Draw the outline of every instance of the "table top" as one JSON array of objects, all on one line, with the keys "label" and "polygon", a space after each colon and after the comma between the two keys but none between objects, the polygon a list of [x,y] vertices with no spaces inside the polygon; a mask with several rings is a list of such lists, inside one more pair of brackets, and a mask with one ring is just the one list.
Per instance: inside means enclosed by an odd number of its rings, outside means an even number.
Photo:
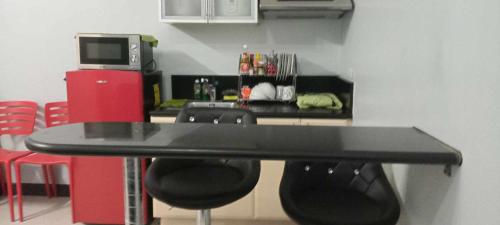
[{"label": "table top", "polygon": [[247,125],[227,124],[212,124],[190,123],[166,124],[140,123],[77,123],[49,128],[38,131],[26,139],[26,146],[33,151],[52,154],[98,156],[126,156],[191,158],[232,158],[286,160],[312,160],[316,161],[347,160],[388,163],[407,163],[461,165],[462,161],[461,153],[419,129],[411,127],[359,127],[298,126]]}]

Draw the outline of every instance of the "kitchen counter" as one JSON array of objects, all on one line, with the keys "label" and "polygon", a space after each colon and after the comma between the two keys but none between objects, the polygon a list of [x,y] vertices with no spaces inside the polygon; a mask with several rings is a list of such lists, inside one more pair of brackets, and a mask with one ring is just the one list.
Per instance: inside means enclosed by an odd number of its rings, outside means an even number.
[{"label": "kitchen counter", "polygon": [[[254,113],[257,117],[272,118],[302,118],[335,119],[352,119],[352,113],[346,110],[342,112],[336,112],[331,110],[318,108],[314,109],[299,109],[296,105],[292,104],[251,104],[247,105],[242,105],[239,107],[243,108],[248,109]],[[181,108],[176,108],[171,107],[167,108],[163,108],[149,112],[151,116],[160,117],[172,117],[177,115]]]}]

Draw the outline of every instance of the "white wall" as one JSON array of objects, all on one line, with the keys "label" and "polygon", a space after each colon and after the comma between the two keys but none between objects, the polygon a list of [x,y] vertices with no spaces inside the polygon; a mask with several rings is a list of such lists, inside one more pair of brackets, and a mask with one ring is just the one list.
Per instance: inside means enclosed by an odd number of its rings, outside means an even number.
[{"label": "white wall", "polygon": [[396,181],[403,203],[405,213],[400,224],[419,225],[469,225],[474,224],[493,225],[500,224],[500,182],[498,178],[500,157],[500,108],[498,103],[500,89],[500,0],[465,1],[449,0],[356,0],[357,8],[351,19],[345,20],[345,44],[342,50],[342,71],[347,74],[353,71],[353,78],[356,84],[354,121],[356,125],[377,125],[388,126],[413,125],[419,127],[463,152],[464,162],[462,168],[454,168],[452,177],[445,176],[442,171],[443,167],[419,165],[410,166],[398,165],[394,167]]},{"label": "white wall", "polygon": [[155,50],[161,70],[166,74],[237,74],[238,58],[243,44],[247,44],[250,51],[259,50],[267,53],[273,49],[298,52],[300,69],[305,74],[335,74],[339,69],[339,57],[341,41],[341,22],[328,20],[296,21],[262,21],[257,25],[205,25],[189,24],[171,25],[158,22],[157,7],[157,0],[80,0],[74,1],[56,0],[23,1],[11,0],[1,0],[0,7],[0,74],[2,78],[0,99],[24,98],[36,100],[42,103],[48,100],[56,100],[65,98],[65,85],[62,80],[65,71],[76,69],[76,46],[73,37],[77,32],[132,33],[152,34],[159,39],[159,47]]},{"label": "white wall", "polygon": [[[195,25],[191,24],[171,25],[158,22],[157,7],[157,0],[79,0],[75,1],[61,0],[40,0],[34,1],[0,0],[0,100],[21,99],[28,99],[36,101],[41,105],[50,101],[62,100],[66,99],[64,77],[65,71],[76,69],[76,46],[73,37],[77,32],[132,33],[152,34],[159,39],[159,46],[155,51],[160,69],[164,71],[164,75],[177,74],[236,74],[238,65],[238,57],[243,44],[248,44],[249,50],[256,51],[269,52],[273,49],[280,51],[295,51],[299,57],[299,70],[304,74],[335,74],[339,71],[340,49],[342,41],[341,22],[329,20],[263,21],[257,25]],[[28,176],[28,174],[39,175],[31,172],[26,172],[23,178],[27,182],[35,182],[41,179]],[[170,88],[170,84],[166,83],[165,87]]]}]

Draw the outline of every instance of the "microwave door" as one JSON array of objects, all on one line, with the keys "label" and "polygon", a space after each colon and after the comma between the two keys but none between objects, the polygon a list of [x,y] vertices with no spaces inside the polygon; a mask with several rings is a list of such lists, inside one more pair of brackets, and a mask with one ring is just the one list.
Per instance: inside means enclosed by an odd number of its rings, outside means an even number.
[{"label": "microwave door", "polygon": [[130,59],[128,48],[129,44],[128,38],[110,37],[80,37],[78,41],[79,43],[79,67],[82,69],[120,69],[129,66],[129,57]]}]

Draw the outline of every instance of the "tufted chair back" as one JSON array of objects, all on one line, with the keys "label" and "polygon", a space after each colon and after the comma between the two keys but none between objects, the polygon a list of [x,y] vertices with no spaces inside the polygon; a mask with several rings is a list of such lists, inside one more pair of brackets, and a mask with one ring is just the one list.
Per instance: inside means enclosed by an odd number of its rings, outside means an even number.
[{"label": "tufted chair back", "polygon": [[254,114],[250,111],[242,109],[226,108],[185,108],[177,115],[176,122],[179,123],[216,123],[214,124],[223,123],[246,124],[256,124],[256,118]]},{"label": "tufted chair back", "polygon": [[355,191],[363,194],[381,204],[391,204],[398,201],[393,198],[394,194],[392,189],[380,164],[374,163],[348,162],[302,162],[287,162],[286,164],[281,187],[291,187],[291,190],[281,190],[293,194],[302,192],[307,189],[311,190],[320,189],[341,189]]},{"label": "tufted chair back", "polygon": [[[148,169],[145,179],[145,184],[150,195],[161,201],[173,206],[188,209],[207,209],[220,207],[235,201],[246,195],[253,190],[259,179],[260,173],[260,161],[256,160],[235,160],[213,159],[188,159],[166,158],[157,158]],[[184,108],[178,115],[176,119],[176,123],[213,123],[256,124],[256,118],[252,112],[240,109],[222,108]]]}]

